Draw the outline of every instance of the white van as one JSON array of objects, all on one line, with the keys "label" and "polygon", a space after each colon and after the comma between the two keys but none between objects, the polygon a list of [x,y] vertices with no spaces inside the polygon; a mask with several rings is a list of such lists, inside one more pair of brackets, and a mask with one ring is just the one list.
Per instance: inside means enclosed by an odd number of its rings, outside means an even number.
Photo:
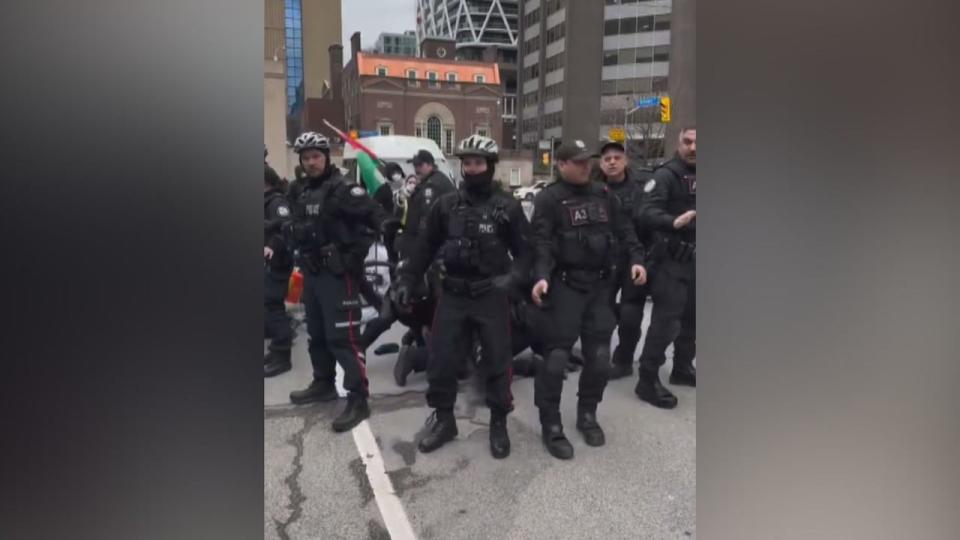
[{"label": "white van", "polygon": [[[358,142],[371,150],[377,157],[386,162],[395,163],[403,169],[405,177],[414,174],[413,163],[407,163],[420,149],[426,149],[433,155],[438,169],[453,180],[454,175],[450,164],[437,144],[431,139],[419,137],[395,135],[358,138]],[[344,146],[343,165],[348,171],[351,179],[358,180],[356,162],[357,150],[348,143]]]}]

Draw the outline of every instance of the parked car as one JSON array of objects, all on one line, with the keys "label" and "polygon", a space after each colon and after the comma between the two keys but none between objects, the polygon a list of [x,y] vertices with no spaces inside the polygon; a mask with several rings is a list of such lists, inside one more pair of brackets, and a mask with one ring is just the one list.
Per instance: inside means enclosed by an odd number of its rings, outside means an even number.
[{"label": "parked car", "polygon": [[514,196],[521,201],[533,201],[537,193],[538,193],[549,183],[546,181],[537,181],[533,185],[520,188],[514,192]]}]

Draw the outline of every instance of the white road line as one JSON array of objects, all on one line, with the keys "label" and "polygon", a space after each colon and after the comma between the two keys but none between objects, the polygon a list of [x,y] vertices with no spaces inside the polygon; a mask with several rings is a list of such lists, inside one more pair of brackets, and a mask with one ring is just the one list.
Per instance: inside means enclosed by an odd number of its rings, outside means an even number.
[{"label": "white road line", "polygon": [[392,540],[415,540],[416,536],[403,507],[386,472],[381,453],[374,437],[368,421],[365,420],[352,430],[354,441],[363,463],[378,507],[386,528]]}]

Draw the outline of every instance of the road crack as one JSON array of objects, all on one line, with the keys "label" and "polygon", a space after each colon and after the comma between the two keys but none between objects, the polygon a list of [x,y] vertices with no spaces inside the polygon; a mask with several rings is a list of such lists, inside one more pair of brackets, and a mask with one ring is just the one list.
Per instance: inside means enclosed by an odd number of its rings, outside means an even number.
[{"label": "road crack", "polygon": [[321,419],[320,415],[303,416],[304,423],[300,430],[293,434],[287,441],[296,451],[293,461],[293,470],[284,478],[283,482],[287,487],[289,494],[287,509],[291,510],[290,515],[283,521],[273,518],[274,526],[279,537],[283,540],[291,540],[288,531],[290,526],[301,518],[306,497],[300,484],[300,476],[303,470],[304,438]]}]

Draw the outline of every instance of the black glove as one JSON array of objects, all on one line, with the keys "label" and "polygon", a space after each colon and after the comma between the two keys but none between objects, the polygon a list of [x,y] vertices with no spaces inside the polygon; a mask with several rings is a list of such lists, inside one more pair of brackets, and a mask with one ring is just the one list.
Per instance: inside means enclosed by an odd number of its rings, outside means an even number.
[{"label": "black glove", "polygon": [[411,305],[412,297],[412,287],[406,281],[402,280],[397,284],[396,291],[396,301],[399,307],[403,308],[407,308]]}]

